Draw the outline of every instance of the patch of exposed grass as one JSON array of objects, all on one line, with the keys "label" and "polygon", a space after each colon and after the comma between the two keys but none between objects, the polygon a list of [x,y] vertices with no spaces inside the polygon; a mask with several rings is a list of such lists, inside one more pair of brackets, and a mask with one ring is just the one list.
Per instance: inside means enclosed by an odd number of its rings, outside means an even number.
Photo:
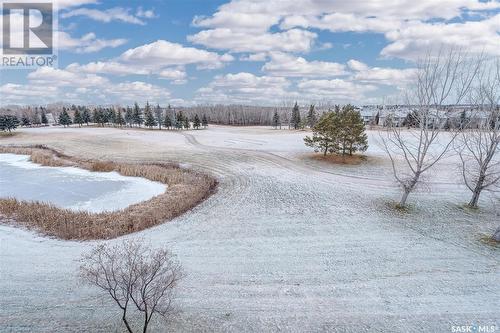
[{"label": "patch of exposed grass", "polygon": [[367,157],[363,155],[345,155],[327,154],[326,156],[323,154],[316,154],[307,154],[306,157],[307,158],[319,161],[321,161],[333,164],[352,165],[358,165],[362,163],[367,161]]},{"label": "patch of exposed grass", "polygon": [[496,241],[491,235],[487,235],[483,234],[480,238],[480,241],[485,244],[489,246],[493,247],[497,249],[500,249],[500,242]]},{"label": "patch of exposed grass", "polygon": [[15,136],[19,134],[18,132],[10,132],[0,131],[0,138],[5,137],[11,137]]},{"label": "patch of exposed grass", "polygon": [[110,172],[115,171],[124,176],[142,177],[154,181],[161,182],[168,185],[168,190],[164,193],[154,197],[149,200],[132,205],[120,211],[99,213],[77,212],[56,207],[50,204],[39,202],[20,201],[12,198],[0,199],[0,219],[13,220],[17,223],[49,235],[64,239],[90,240],[95,239],[110,239],[126,234],[139,231],[164,222],[182,214],[195,206],[210,196],[216,189],[217,181],[211,176],[190,170],[184,169],[173,163],[148,163],[144,164],[126,163],[120,163],[108,161],[85,160],[68,156],[43,146],[27,147],[0,146],[0,153],[10,153],[30,155],[33,162],[48,166],[75,166],[92,171]]},{"label": "patch of exposed grass", "polygon": [[385,203],[386,208],[391,211],[400,214],[408,214],[412,213],[415,209],[415,207],[414,206],[410,204],[406,204],[405,206],[401,206],[399,202],[391,201],[389,201]]}]

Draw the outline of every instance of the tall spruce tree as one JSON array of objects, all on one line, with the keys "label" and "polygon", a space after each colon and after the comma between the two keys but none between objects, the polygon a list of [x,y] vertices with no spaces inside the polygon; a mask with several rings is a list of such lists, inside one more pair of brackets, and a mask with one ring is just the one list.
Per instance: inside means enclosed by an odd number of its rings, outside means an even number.
[{"label": "tall spruce tree", "polygon": [[198,114],[195,114],[195,116],[193,122],[193,128],[197,130],[200,128],[201,122],[200,118],[199,118]]},{"label": "tall spruce tree", "polygon": [[205,128],[209,127],[208,126],[208,120],[206,114],[203,114],[202,119],[202,126]]},{"label": "tall spruce tree", "polygon": [[143,123],[143,119],[141,110],[137,102],[134,104],[133,115],[133,123],[138,126],[140,127]]},{"label": "tall spruce tree", "polygon": [[21,126],[26,127],[32,126],[31,125],[31,123],[29,117],[27,115],[23,115],[21,118]]},{"label": "tall spruce tree", "polygon": [[157,125],[156,119],[155,118],[151,110],[151,108],[148,102],[147,101],[145,108],[145,113],[144,111],[145,119],[145,126],[151,128]]},{"label": "tall spruce tree", "polygon": [[163,121],[163,112],[159,104],[158,103],[156,107],[155,108],[155,112],[154,110],[155,115],[159,130],[161,130],[162,125]]},{"label": "tall spruce tree", "polygon": [[277,110],[275,110],[274,113],[272,123],[272,125],[276,130],[280,124],[280,118]]},{"label": "tall spruce tree", "polygon": [[116,124],[121,127],[126,124],[122,114],[122,110],[120,108],[116,114],[116,118],[115,123]]},{"label": "tall spruce tree", "polygon": [[190,122],[188,118],[189,117],[182,117],[184,118],[183,127],[184,129],[189,130],[191,126]]},{"label": "tall spruce tree", "polygon": [[313,104],[311,104],[307,115],[307,125],[309,128],[313,128],[317,121],[317,118],[315,110],[315,105]]},{"label": "tall spruce tree", "polygon": [[294,129],[299,129],[301,124],[301,119],[300,110],[298,105],[296,101],[295,104],[292,110],[291,125]]},{"label": "tall spruce tree", "polygon": [[125,114],[125,121],[128,126],[132,127],[132,126],[134,122],[133,111],[128,105]]},{"label": "tall spruce tree", "polygon": [[80,128],[83,123],[83,119],[81,114],[79,110],[77,108],[74,112],[74,117],[73,121],[76,125],[77,123]]},{"label": "tall spruce tree", "polygon": [[71,125],[72,122],[70,117],[66,109],[64,108],[62,113],[59,116],[59,124],[64,126],[65,127]]},{"label": "tall spruce tree", "polygon": [[41,116],[41,123],[44,125],[48,125],[48,121],[45,111],[42,111]]},{"label": "tall spruce tree", "polygon": [[171,115],[167,112],[164,119],[163,124],[165,128],[170,129],[172,128],[172,122]]},{"label": "tall spruce tree", "polygon": [[183,121],[182,112],[179,111],[179,113],[176,113],[173,119],[174,119],[174,124],[175,128],[179,130],[183,128]]},{"label": "tall spruce tree", "polygon": [[91,118],[90,113],[87,107],[84,107],[83,110],[82,115],[82,119],[84,123],[88,126],[91,121]]}]

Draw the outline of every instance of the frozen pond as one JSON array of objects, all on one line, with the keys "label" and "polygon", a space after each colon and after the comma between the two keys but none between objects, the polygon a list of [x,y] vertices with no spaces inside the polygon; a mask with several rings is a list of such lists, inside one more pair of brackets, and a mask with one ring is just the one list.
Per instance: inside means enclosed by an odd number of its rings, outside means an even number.
[{"label": "frozen pond", "polygon": [[132,204],[147,200],[164,192],[167,187],[163,184],[136,177],[126,177],[114,172],[92,172],[82,169],[71,167],[46,167],[30,162],[28,155],[0,154],[0,198],[12,197],[21,200],[49,202],[57,206],[74,210],[84,210],[96,213],[97,212],[110,211],[122,209]]}]

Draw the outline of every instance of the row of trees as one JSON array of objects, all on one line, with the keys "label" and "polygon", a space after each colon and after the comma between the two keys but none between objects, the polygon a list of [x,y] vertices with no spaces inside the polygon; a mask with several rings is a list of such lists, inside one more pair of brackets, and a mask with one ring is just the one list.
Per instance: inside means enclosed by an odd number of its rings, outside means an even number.
[{"label": "row of trees", "polygon": [[122,109],[115,110],[114,108],[95,108],[92,113],[86,108],[80,109],[76,107],[73,111],[73,119],[69,114],[68,110],[64,108],[58,119],[59,125],[67,126],[74,124],[80,125],[92,123],[102,126],[110,125],[122,127],[122,126],[137,127],[143,126],[150,128],[158,127],[161,131],[162,128],[171,129],[189,129],[192,127],[198,129],[203,126],[205,129],[208,125],[208,119],[204,113],[201,118],[196,113],[192,119],[184,115],[182,111],[174,112],[169,106],[165,113],[159,105],[153,109],[148,102],[143,111],[136,102],[133,108],[129,107]]},{"label": "row of trees", "polygon": [[306,145],[313,148],[316,152],[321,151],[325,156],[329,153],[345,155],[351,155],[356,152],[361,151],[365,151],[368,147],[368,140],[366,135],[364,122],[358,111],[351,105],[347,105],[341,108],[337,106],[334,111],[330,111],[323,114],[319,120],[312,128],[313,132],[313,136],[307,136],[304,140]]},{"label": "row of trees", "polygon": [[[317,121],[318,120],[316,112],[315,105],[313,104],[310,105],[307,115],[304,119],[302,116],[298,105],[296,101],[292,110],[291,115],[288,122],[288,128],[297,129],[309,128],[313,128]],[[272,126],[276,129],[279,127],[281,130],[282,124],[281,117],[276,108],[273,114],[272,122]]]}]

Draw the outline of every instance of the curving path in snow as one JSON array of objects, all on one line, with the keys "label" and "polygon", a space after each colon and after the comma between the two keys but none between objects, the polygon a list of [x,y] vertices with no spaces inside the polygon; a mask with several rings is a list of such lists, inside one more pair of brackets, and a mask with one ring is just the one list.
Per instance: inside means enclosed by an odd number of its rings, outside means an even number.
[{"label": "curving path in snow", "polygon": [[[481,213],[465,212],[457,206],[468,199],[468,192],[458,184],[460,178],[455,171],[456,159],[450,157],[437,167],[425,190],[409,198],[415,203],[415,212],[405,216],[388,211],[385,202],[397,199],[399,193],[392,180],[390,167],[376,144],[377,133],[370,133],[369,163],[358,166],[331,166],[303,158],[308,152],[302,142],[303,132],[275,131],[264,128],[237,128],[215,127],[205,131],[168,132],[103,129],[30,129],[11,139],[1,139],[0,143],[44,143],[71,155],[126,160],[175,160],[217,176],[221,182],[218,192],[192,211],[170,222],[127,237],[141,238],[155,246],[169,246],[177,253],[188,275],[181,285],[177,302],[179,311],[172,323],[172,330],[182,332],[301,332],[305,331],[352,332],[407,332],[411,331],[450,332],[452,325],[500,325],[500,286],[499,251],[480,242],[478,238],[495,230],[498,218],[494,202],[485,197]],[[20,229],[3,225],[0,232],[0,330],[52,332],[81,331],[111,331],[119,325],[119,317],[106,298],[98,297],[95,290],[81,286],[78,281],[78,257],[94,243],[68,242],[45,238]]]}]

